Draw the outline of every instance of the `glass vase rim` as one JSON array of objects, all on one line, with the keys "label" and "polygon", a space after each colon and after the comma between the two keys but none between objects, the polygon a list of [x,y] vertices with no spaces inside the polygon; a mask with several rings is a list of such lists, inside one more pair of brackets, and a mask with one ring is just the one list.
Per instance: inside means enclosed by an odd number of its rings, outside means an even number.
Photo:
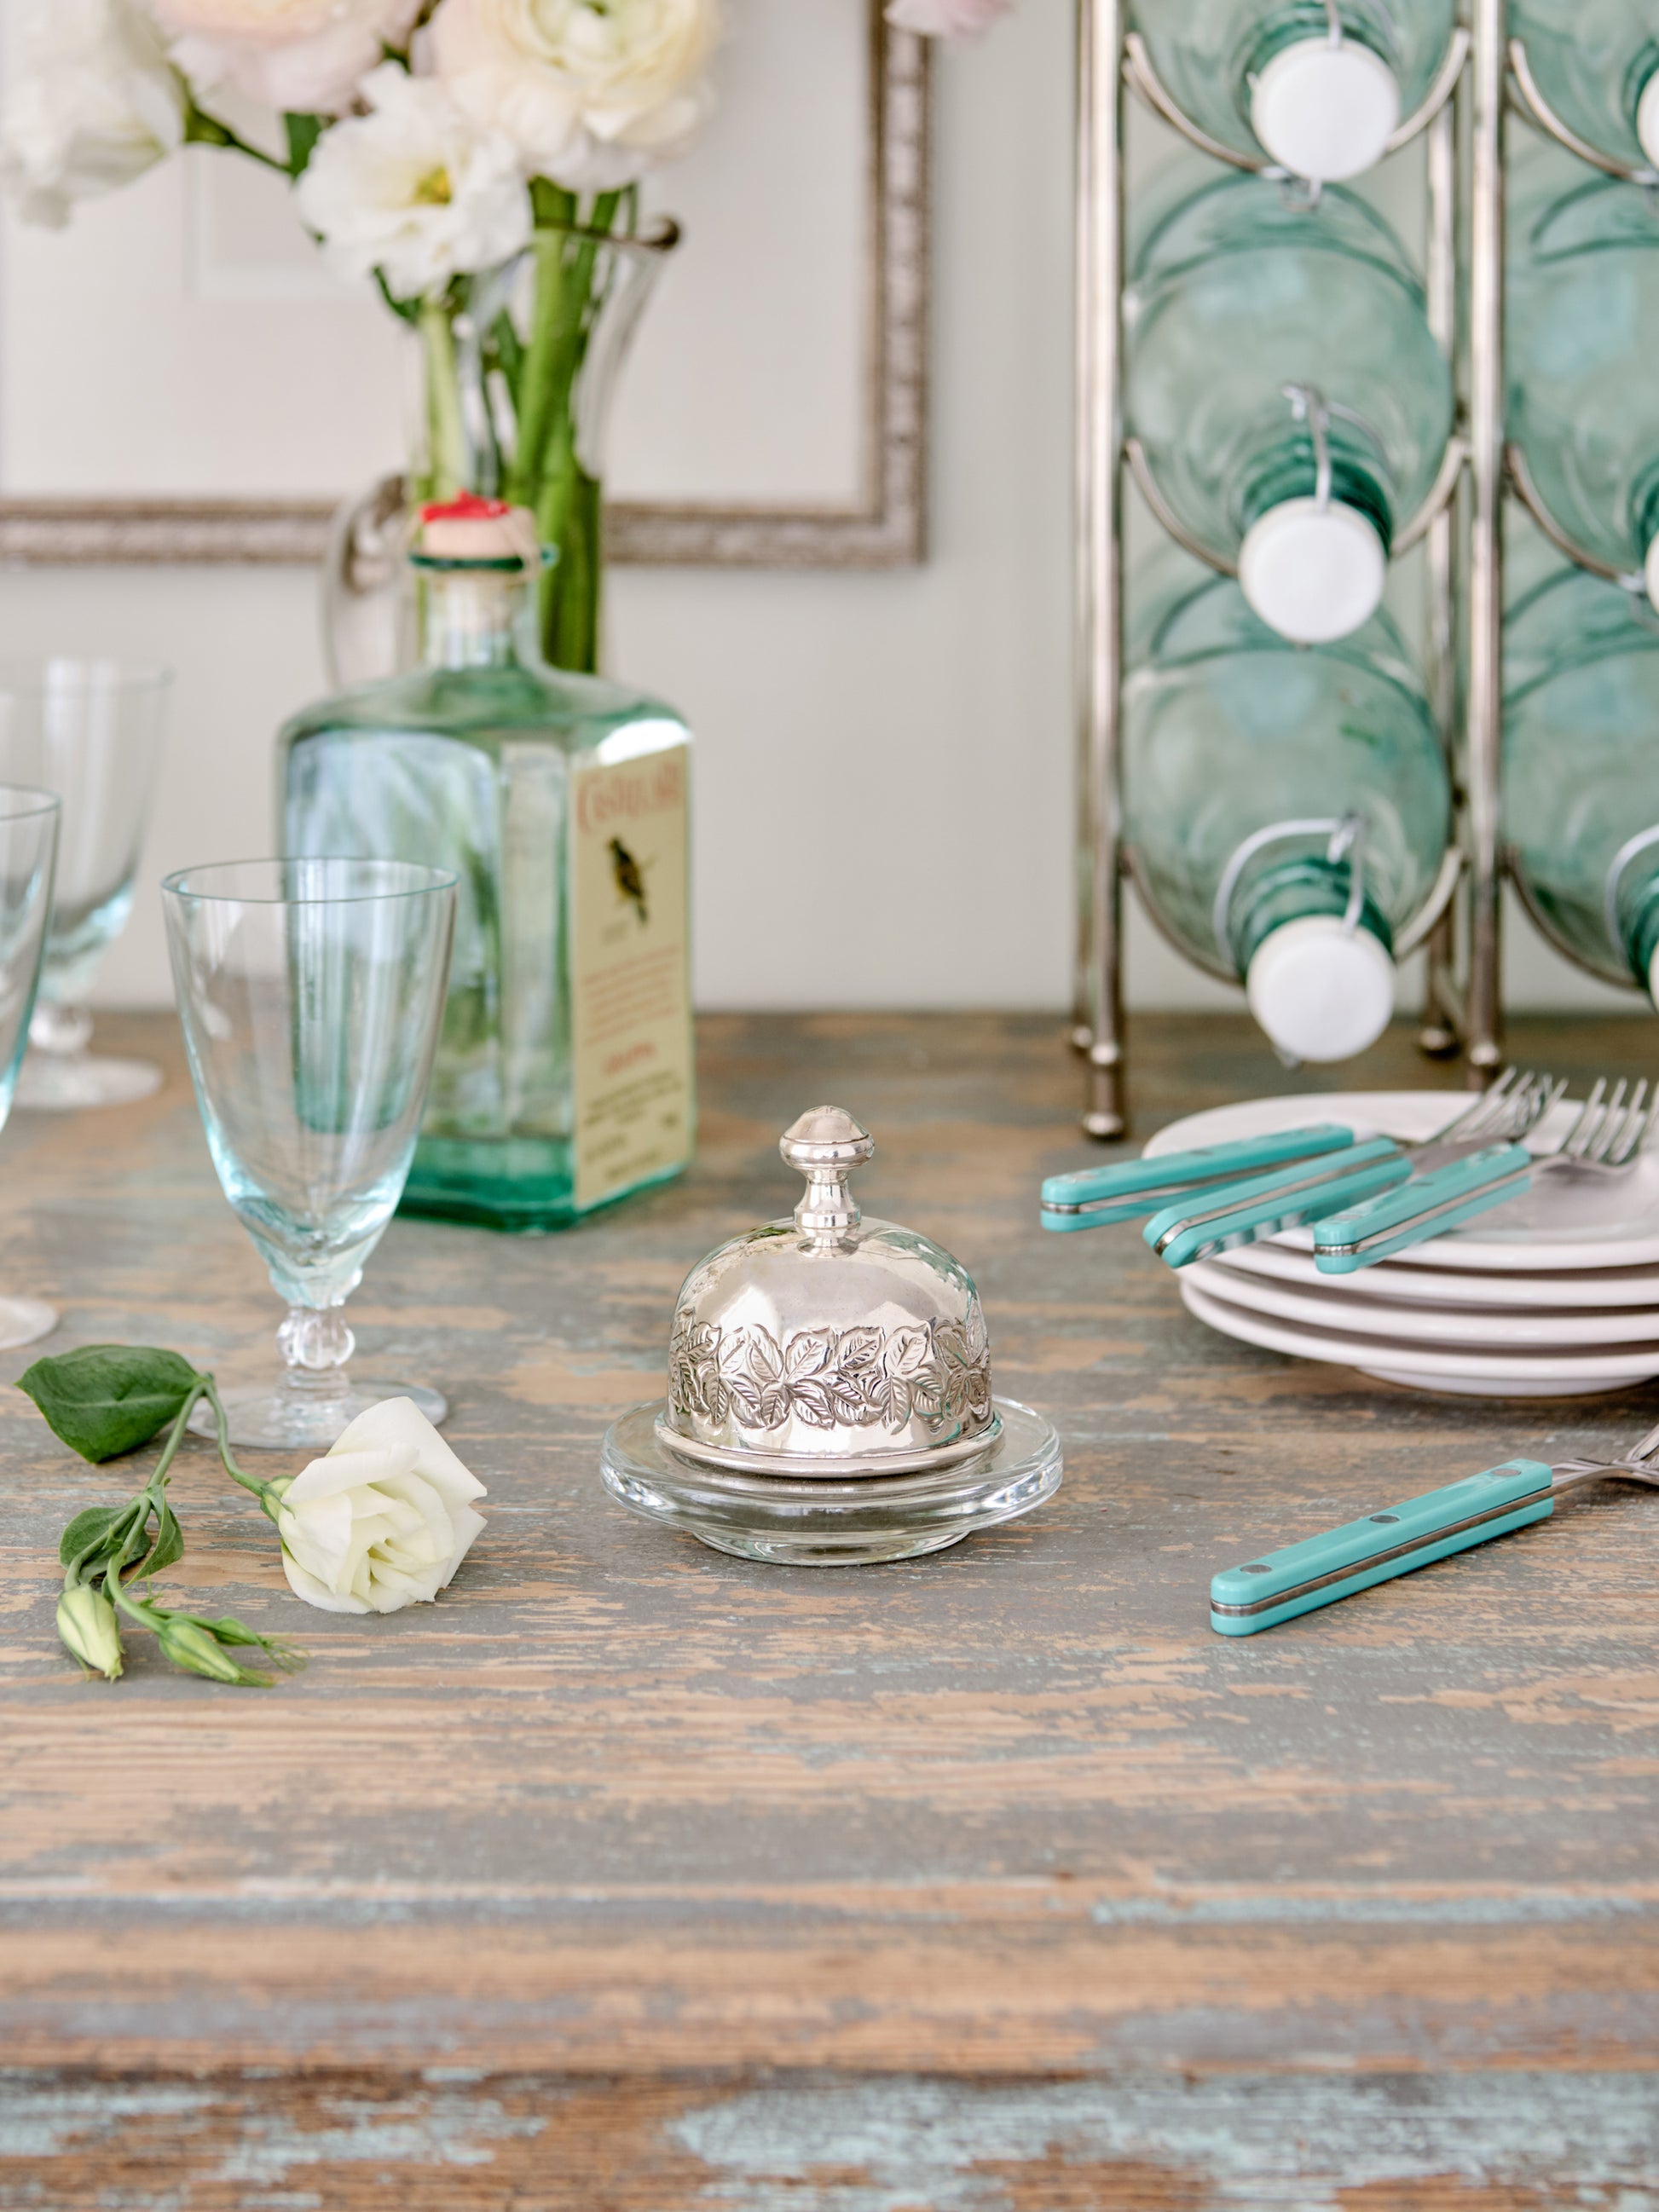
[{"label": "glass vase rim", "polygon": [[76,653],[48,654],[35,656],[0,657],[0,694],[44,693],[53,688],[52,670],[68,670],[97,676],[104,687],[124,691],[162,690],[174,683],[174,670],[163,664],[153,662],[125,662],[113,656]]},{"label": "glass vase rim", "polygon": [[0,823],[26,821],[62,812],[61,797],[40,787],[0,782]]},{"label": "glass vase rim", "polygon": [[[180,902],[230,906],[300,907],[344,906],[419,897],[456,890],[459,880],[455,872],[417,863],[345,855],[319,855],[281,859],[265,858],[198,864],[173,872],[162,879],[163,894]],[[274,871],[278,884],[287,871],[299,869],[349,869],[381,880],[360,889],[296,895],[287,889],[233,890],[200,887],[200,878],[235,877],[242,872]]]}]

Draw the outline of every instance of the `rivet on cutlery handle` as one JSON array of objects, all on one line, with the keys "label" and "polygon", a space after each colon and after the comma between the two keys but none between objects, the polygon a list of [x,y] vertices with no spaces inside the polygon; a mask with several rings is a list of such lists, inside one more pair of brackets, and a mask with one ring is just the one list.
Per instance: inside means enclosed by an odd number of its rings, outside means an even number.
[{"label": "rivet on cutlery handle", "polygon": [[1523,1146],[1504,1143],[1414,1178],[1405,1188],[1353,1209],[1319,1218],[1315,1226],[1316,1263],[1322,1273],[1349,1273],[1431,1238],[1526,1189],[1535,1162]]},{"label": "rivet on cutlery handle", "polygon": [[1050,1176],[1041,1185],[1042,1226],[1062,1233],[1107,1225],[1153,1213],[1192,1187],[1277,1166],[1282,1167],[1353,1147],[1353,1131],[1337,1125],[1316,1125],[1155,1157],[1117,1163]]},{"label": "rivet on cutlery handle", "polygon": [[1553,1515],[1552,1468],[1538,1462],[1517,1458],[1441,1489],[1398,1504],[1286,1548],[1264,1553],[1247,1565],[1218,1573],[1211,1583],[1211,1626],[1224,1636],[1243,1637],[1325,1606],[1430,1563]]},{"label": "rivet on cutlery handle", "polygon": [[1333,1210],[1357,1205],[1407,1178],[1412,1164],[1389,1139],[1377,1138],[1298,1170],[1285,1170],[1196,1192],[1155,1216],[1142,1231],[1144,1240],[1169,1265],[1176,1268],[1308,1222]]}]

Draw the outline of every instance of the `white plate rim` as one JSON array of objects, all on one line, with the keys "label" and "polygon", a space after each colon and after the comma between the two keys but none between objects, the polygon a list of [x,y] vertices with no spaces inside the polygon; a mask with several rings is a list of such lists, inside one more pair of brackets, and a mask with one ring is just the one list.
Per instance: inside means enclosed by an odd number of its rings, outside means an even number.
[{"label": "white plate rim", "polygon": [[[1368,1298],[1356,1291],[1318,1292],[1241,1273],[1231,1267],[1231,1255],[1225,1259],[1194,1263],[1181,1270],[1183,1278],[1239,1308],[1291,1322],[1392,1340],[1395,1344],[1448,1342],[1463,1351],[1567,1350],[1575,1342],[1595,1346],[1647,1345],[1659,1356],[1659,1309],[1622,1309],[1611,1315],[1597,1310],[1559,1313],[1540,1309],[1491,1310]],[[1351,1278],[1321,1278],[1322,1284],[1347,1283]]]},{"label": "white plate rim", "polygon": [[1395,1343],[1399,1358],[1391,1358],[1389,1339],[1362,1341],[1307,1326],[1269,1322],[1182,1280],[1180,1295],[1195,1318],[1220,1334],[1288,1356],[1374,1370],[1384,1364],[1392,1370],[1430,1377],[1507,1380],[1531,1382],[1599,1381],[1635,1383],[1659,1375],[1659,1349],[1644,1355],[1571,1356],[1553,1359],[1519,1354],[1437,1354],[1413,1345]]},{"label": "white plate rim", "polygon": [[1325,1275],[1318,1272],[1310,1253],[1278,1238],[1228,1251],[1226,1266],[1275,1281],[1338,1292],[1340,1286],[1352,1285],[1355,1293],[1392,1303],[1432,1303],[1502,1310],[1529,1308],[1659,1308],[1659,1269],[1643,1268],[1464,1273],[1448,1268],[1437,1269],[1430,1280],[1423,1271],[1386,1261],[1350,1276]]},{"label": "white plate rim", "polygon": [[[1425,1136],[1446,1124],[1465,1094],[1443,1091],[1294,1094],[1239,1101],[1182,1117],[1147,1139],[1142,1157],[1155,1158],[1176,1151],[1324,1121],[1346,1124],[1364,1133],[1413,1134],[1413,1125]],[[1381,1264],[1425,1271],[1434,1269],[1484,1273],[1539,1272],[1538,1261],[1546,1254],[1550,1270],[1582,1270],[1659,1263],[1659,1224],[1647,1237],[1574,1242],[1524,1231],[1481,1233],[1479,1224],[1454,1231]],[[1306,1229],[1285,1232],[1281,1241],[1303,1250],[1311,1249],[1311,1233]],[[1544,1128],[1558,1134],[1565,1123],[1547,1120]]]}]

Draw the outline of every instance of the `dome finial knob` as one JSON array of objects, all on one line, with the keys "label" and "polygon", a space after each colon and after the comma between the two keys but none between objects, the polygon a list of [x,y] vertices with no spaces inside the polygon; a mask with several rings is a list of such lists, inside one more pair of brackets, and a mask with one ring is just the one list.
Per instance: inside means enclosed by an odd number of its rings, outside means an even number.
[{"label": "dome finial knob", "polygon": [[851,1170],[872,1158],[876,1146],[866,1129],[845,1109],[828,1105],[810,1109],[797,1119],[780,1139],[779,1150],[785,1161],[807,1178],[807,1188],[794,1210],[794,1221],[802,1233],[813,1237],[839,1237],[859,1225],[862,1215],[848,1182]]}]

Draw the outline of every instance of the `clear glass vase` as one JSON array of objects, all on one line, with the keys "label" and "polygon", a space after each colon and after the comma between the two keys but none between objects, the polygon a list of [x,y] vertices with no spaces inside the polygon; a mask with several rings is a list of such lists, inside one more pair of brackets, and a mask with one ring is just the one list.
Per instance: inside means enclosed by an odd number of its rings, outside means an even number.
[{"label": "clear glass vase", "polygon": [[380,479],[337,512],[323,571],[321,626],[331,680],[341,689],[411,667],[418,652],[416,618],[405,589],[404,558],[421,505],[469,491],[526,507],[534,514],[545,556],[536,626],[542,656],[554,666],[592,674],[602,660],[604,443],[618,378],[650,293],[680,234],[670,221],[640,236],[616,228],[624,195],[604,194],[580,221],[572,204],[556,220],[539,221],[529,249],[507,264],[456,281],[444,298],[409,309],[417,399],[409,467],[401,478]]}]

